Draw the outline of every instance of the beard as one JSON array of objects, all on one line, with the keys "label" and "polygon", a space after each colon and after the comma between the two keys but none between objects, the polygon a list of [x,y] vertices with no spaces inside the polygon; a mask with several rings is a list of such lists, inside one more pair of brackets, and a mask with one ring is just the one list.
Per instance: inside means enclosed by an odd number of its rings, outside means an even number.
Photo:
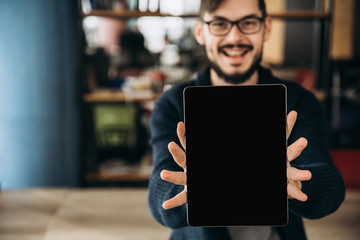
[{"label": "beard", "polygon": [[260,54],[260,55],[252,64],[248,70],[243,73],[227,74],[221,70],[218,64],[213,61],[212,62],[209,58],[209,62],[210,68],[211,68],[215,71],[219,78],[223,79],[226,83],[233,84],[240,84],[246,82],[254,73],[256,71],[259,69],[261,61],[262,61],[262,50]]}]

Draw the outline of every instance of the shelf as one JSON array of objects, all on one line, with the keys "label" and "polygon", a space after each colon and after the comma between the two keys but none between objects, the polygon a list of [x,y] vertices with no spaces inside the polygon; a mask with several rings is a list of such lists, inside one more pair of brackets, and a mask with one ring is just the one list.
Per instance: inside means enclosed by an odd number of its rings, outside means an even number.
[{"label": "shelf", "polygon": [[102,90],[97,90],[97,91],[90,93],[84,94],[82,99],[86,102],[136,102],[153,101],[157,100],[161,95],[161,94],[154,93],[150,91],[142,91],[130,93],[125,93],[120,91]]},{"label": "shelf", "polygon": [[86,181],[91,181],[114,182],[145,182],[149,181],[153,170],[152,163],[152,154],[145,154],[142,158],[140,163],[129,163],[123,160],[117,159],[119,160],[108,160],[99,165],[97,170],[90,172],[86,172],[85,177]]},{"label": "shelf", "polygon": [[[124,19],[133,18],[137,18],[146,16],[157,17],[172,17],[193,18],[198,18],[198,14],[194,13],[195,14],[186,14],[177,16],[177,15],[164,14],[159,12],[142,12],[138,11],[120,10],[114,11],[116,10],[94,10],[87,13],[81,13],[82,17],[94,16],[101,17],[108,17]],[[267,14],[273,18],[290,19],[323,19],[330,18],[331,15],[327,12],[321,11],[317,11],[301,10],[303,11],[298,11],[276,12],[270,12]]]},{"label": "shelf", "polygon": [[91,12],[87,13],[81,13],[82,18],[83,17],[93,16],[102,17],[108,17],[124,19],[133,18],[137,18],[146,16],[157,17],[175,17],[192,18],[196,18],[199,16],[196,14],[188,14],[176,16],[176,15],[165,14],[158,12],[149,12],[151,11],[143,12],[139,11],[121,10],[92,10]]},{"label": "shelf", "polygon": [[289,19],[323,19],[330,18],[331,15],[329,13],[322,11],[307,11],[303,10],[305,11],[297,11],[277,12],[272,12],[267,15],[271,16],[272,18]]},{"label": "shelf", "polygon": [[113,181],[122,182],[142,182],[149,181],[150,177],[150,174],[140,173],[132,173],[116,174],[106,175],[99,173],[87,173],[86,176],[86,180],[89,181],[98,181],[109,182]]}]

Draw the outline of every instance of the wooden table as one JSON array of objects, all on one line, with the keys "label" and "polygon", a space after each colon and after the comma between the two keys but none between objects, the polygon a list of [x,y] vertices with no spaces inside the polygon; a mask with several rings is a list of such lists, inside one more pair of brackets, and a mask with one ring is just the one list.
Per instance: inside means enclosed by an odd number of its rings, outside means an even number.
[{"label": "wooden table", "polygon": [[154,240],[169,239],[170,230],[157,223],[151,216],[147,206],[147,189],[30,189],[26,190],[4,191],[0,193],[0,240],[95,240],[141,240],[145,239]]},{"label": "wooden table", "polygon": [[[0,240],[119,240],[156,240],[169,239],[170,230],[160,225],[151,217],[147,205],[147,189],[30,189],[7,191],[0,192]],[[337,212],[320,220],[304,220],[309,240],[360,240],[360,190],[356,191],[347,191],[346,200]]]}]

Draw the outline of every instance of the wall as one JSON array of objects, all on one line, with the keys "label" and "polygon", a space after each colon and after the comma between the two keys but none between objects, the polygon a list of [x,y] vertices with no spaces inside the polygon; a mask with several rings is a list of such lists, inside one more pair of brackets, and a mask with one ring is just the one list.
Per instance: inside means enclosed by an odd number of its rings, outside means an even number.
[{"label": "wall", "polygon": [[13,0],[0,2],[0,164],[0,180],[3,189],[19,188],[43,186],[77,186],[79,149],[78,122],[78,106],[77,79],[79,63],[79,35],[77,1],[69,0],[58,1],[54,0],[34,0],[28,1]]},{"label": "wall", "polygon": [[334,4],[333,25],[331,37],[330,58],[337,60],[346,60],[354,58],[354,52],[353,48],[354,44],[354,22],[355,8],[355,4],[354,0],[349,0],[345,1],[341,0],[334,0]]},{"label": "wall", "polygon": [[[284,49],[285,41],[285,29],[286,23],[283,19],[279,19],[273,18],[272,21],[272,31],[269,40],[264,44],[263,57],[263,63],[270,63],[274,65],[279,65],[283,64],[284,60],[284,56],[285,48]],[[272,13],[281,12],[285,11],[286,1],[284,0],[266,0],[267,13]]]}]

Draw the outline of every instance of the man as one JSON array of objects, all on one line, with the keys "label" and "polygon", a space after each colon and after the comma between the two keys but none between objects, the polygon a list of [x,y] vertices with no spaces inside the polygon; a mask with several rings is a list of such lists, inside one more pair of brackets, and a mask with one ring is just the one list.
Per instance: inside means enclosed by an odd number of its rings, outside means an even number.
[{"label": "man", "polygon": [[[203,0],[200,9],[200,19],[196,23],[194,31],[195,37],[199,44],[204,45],[209,61],[209,67],[205,68],[193,81],[174,87],[163,95],[157,102],[153,112],[150,126],[154,160],[154,168],[149,187],[149,206],[154,218],[162,224],[173,229],[171,239],[306,239],[305,233],[301,219],[305,217],[311,219],[320,218],[333,212],[339,207],[344,198],[344,184],[341,175],[333,164],[329,150],[321,106],[312,94],[294,83],[282,81],[272,76],[270,71],[260,67],[263,44],[270,36],[271,28],[271,19],[266,14],[265,4],[263,0]],[[287,150],[288,164],[287,170],[289,206],[289,224],[284,227],[225,227],[211,228],[191,227],[187,225],[186,210],[186,173],[185,168],[186,164],[185,147],[184,141],[185,135],[182,94],[183,89],[188,86],[205,85],[223,85],[270,84],[279,83],[286,85],[288,94],[288,108],[287,127],[289,145]],[[216,189],[208,197],[216,193]],[[234,194],[238,190],[234,187]]]}]

